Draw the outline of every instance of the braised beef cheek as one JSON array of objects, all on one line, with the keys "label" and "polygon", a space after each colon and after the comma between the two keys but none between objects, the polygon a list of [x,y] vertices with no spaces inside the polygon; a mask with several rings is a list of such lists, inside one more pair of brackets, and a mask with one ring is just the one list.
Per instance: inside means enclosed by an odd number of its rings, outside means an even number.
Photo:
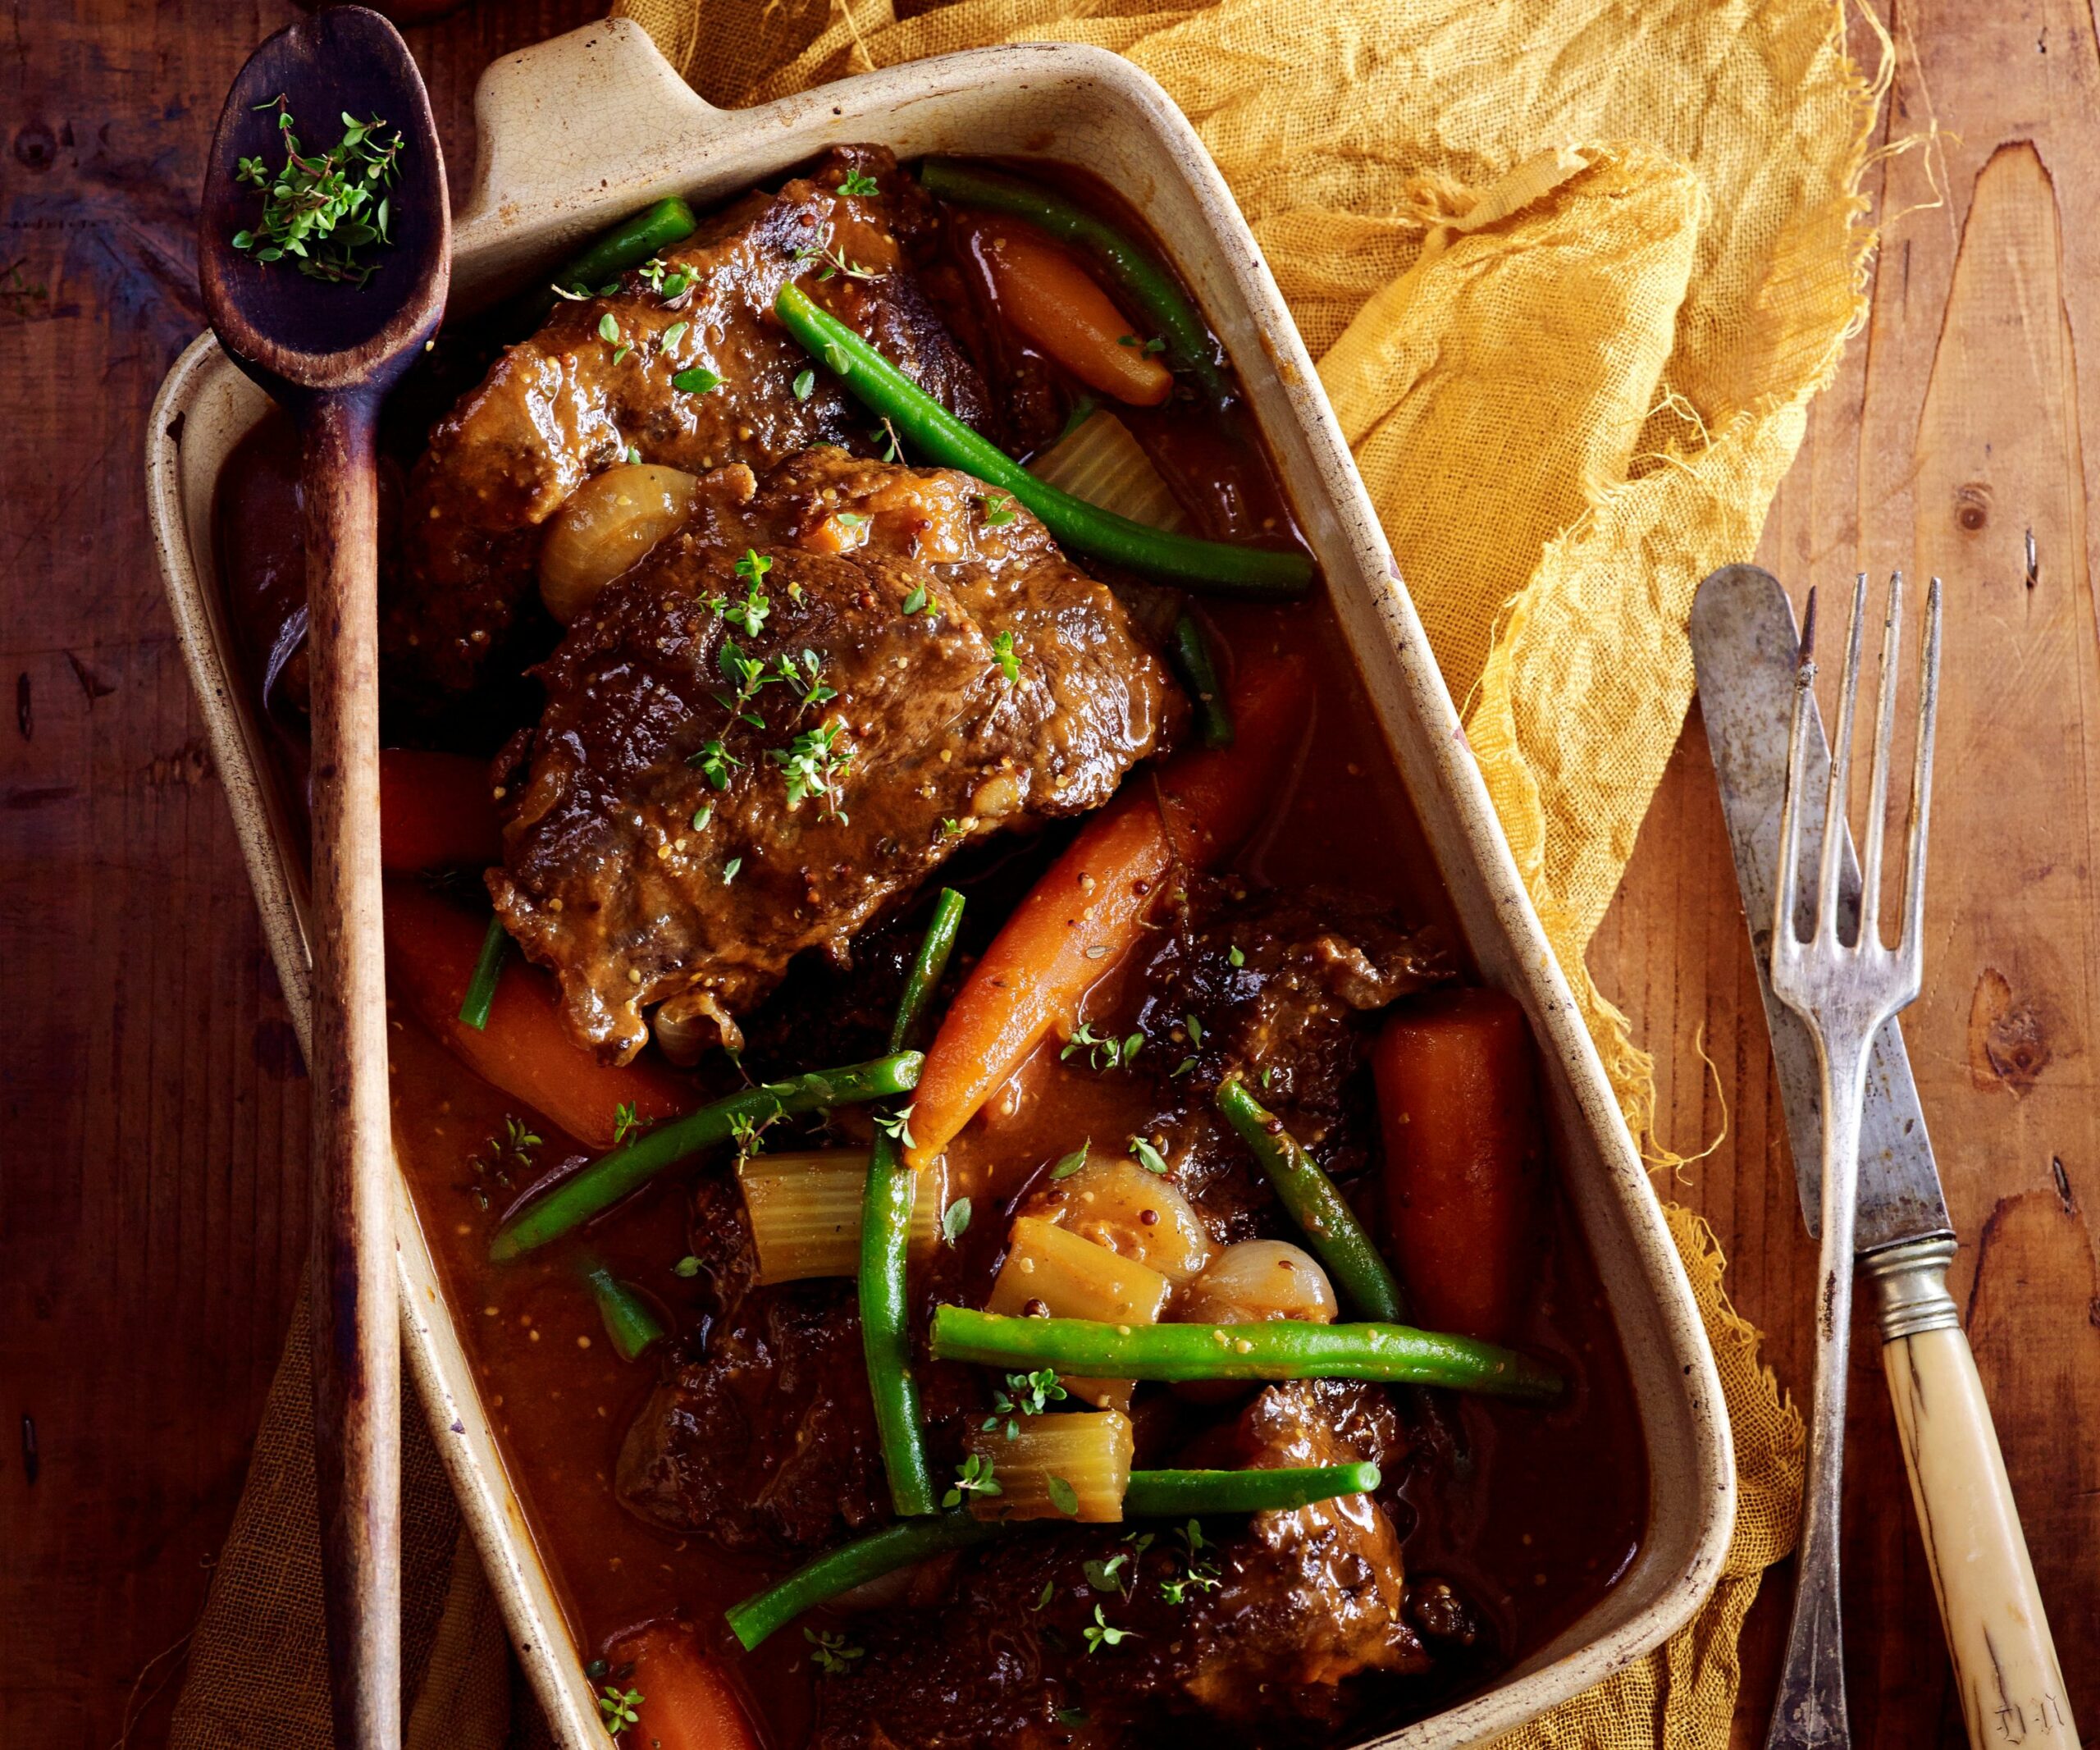
[{"label": "braised beef cheek", "polygon": [[[382,596],[383,669],[393,698],[413,712],[472,688],[499,651],[518,656],[511,635],[521,621],[544,631],[533,591],[541,528],[582,482],[630,456],[697,473],[735,461],[765,468],[818,441],[870,452],[872,418],[848,400],[829,371],[815,370],[803,395],[795,386],[812,361],[771,313],[781,284],[797,276],[810,296],[867,338],[958,417],[983,425],[990,410],[981,376],[936,316],[914,272],[938,221],[929,201],[886,149],[859,146],[833,152],[811,176],[737,201],[649,270],[626,274],[610,295],[562,303],[534,336],[511,348],[435,429],[413,472],[404,513],[402,561]],[[720,385],[700,393],[678,388],[673,378],[694,368],[714,373]],[[874,180],[877,194],[843,196],[837,187],[851,171]],[[808,270],[820,257],[837,264],[824,278]],[[688,285],[675,297],[664,291],[681,276]]]},{"label": "braised beef cheek", "polygon": [[852,936],[972,836],[1030,819],[1083,813],[1107,802],[1129,768],[1159,749],[1180,696],[1112,592],[1074,567],[1028,511],[960,473],[865,462],[828,449],[806,451],[760,481],[739,466],[705,477],[693,524],[604,592],[540,671],[548,701],[506,798],[505,867],[489,877],[496,909],[527,954],[555,973],[571,1032],[609,1058],[632,1057],[648,1035],[642,1008],[662,1003],[659,1033],[706,1017],[733,1044],[733,1017],[773,988],[797,952],[821,948],[842,960]]},{"label": "braised beef cheek", "polygon": [[1239,878],[1189,876],[1174,895],[1166,926],[1132,980],[1134,994],[1113,1026],[1136,1028],[1160,1048],[1151,1056],[1157,1103],[1145,1128],[1172,1163],[1174,1178],[1221,1243],[1262,1236],[1274,1218],[1273,1194],[1213,1101],[1217,1088],[1230,1076],[1244,1077],[1292,1133],[1349,1190],[1367,1165],[1374,1126],[1363,1066],[1375,1014],[1400,997],[1452,976],[1449,949],[1434,930],[1407,930],[1378,906],[1317,889],[1250,893]]},{"label": "braised beef cheek", "polygon": [[868,1525],[887,1511],[852,1283],[819,1279],[756,1289],[756,1261],[740,1197],[731,1181],[705,1180],[696,1195],[693,1241],[714,1304],[698,1355],[671,1364],[632,1426],[621,1451],[615,1487],[623,1502],[645,1519],[674,1532],[707,1537],[725,1549],[812,1549]]},{"label": "braised beef cheek", "polygon": [[[614,1487],[623,1504],[646,1521],[680,1535],[705,1538],[724,1550],[811,1553],[890,1516],[866,1374],[855,1285],[845,1279],[812,1279],[761,1286],[742,1196],[732,1178],[710,1176],[696,1187],[687,1234],[707,1309],[636,1415],[622,1444]],[[930,1442],[944,1464],[959,1451],[963,1426],[982,1419],[977,1382],[966,1368],[921,1362],[920,1378]],[[944,1286],[952,1278],[945,1259],[936,1268]]]},{"label": "braised beef cheek", "polygon": [[[1357,1710],[1353,1680],[1365,1672],[1422,1673],[1431,1660],[1406,1618],[1399,1542],[1382,1506],[1359,1495],[1298,1510],[1201,1525],[1193,1547],[1184,1527],[1029,1528],[961,1559],[947,1601],[934,1609],[874,1611],[851,1620],[866,1654],[821,1685],[815,1750],[964,1750],[962,1747],[1178,1742],[1176,1727],[1221,1743],[1272,1745],[1324,1739]],[[1255,1468],[1399,1458],[1402,1437],[1382,1387],[1307,1380],[1270,1387],[1253,1399],[1231,1432],[1236,1463]],[[1089,1646],[1086,1630],[1107,1623],[1121,1638]]]}]

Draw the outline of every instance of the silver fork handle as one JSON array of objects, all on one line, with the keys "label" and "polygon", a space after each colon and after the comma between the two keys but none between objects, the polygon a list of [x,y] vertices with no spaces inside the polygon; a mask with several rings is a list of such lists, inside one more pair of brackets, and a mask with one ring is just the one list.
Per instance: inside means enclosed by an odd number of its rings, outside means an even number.
[{"label": "silver fork handle", "polygon": [[1820,1216],[1821,1254],[1816,1311],[1815,1374],[1796,1579],[1786,1656],[1766,1742],[1768,1750],[1846,1750],[1851,1743],[1844,1680],[1840,1611],[1839,1551],[1845,1414],[1853,1272],[1859,1136],[1866,1058],[1864,1048],[1856,1047],[1851,1056],[1833,1062],[1827,1049],[1822,1052],[1824,1128]]}]

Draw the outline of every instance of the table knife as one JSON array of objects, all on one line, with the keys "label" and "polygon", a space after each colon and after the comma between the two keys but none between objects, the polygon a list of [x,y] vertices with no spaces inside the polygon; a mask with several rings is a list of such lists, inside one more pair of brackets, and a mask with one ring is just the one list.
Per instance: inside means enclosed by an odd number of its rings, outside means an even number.
[{"label": "table knife", "polygon": [[[1972,1746],[2034,1743],[2075,1747],[2079,1740],[1989,1411],[1945,1273],[1957,1247],[1899,1026],[1890,1019],[1874,1042],[1861,1125],[1856,1257],[1875,1291],[1885,1373]],[[1804,1023],[1771,992],[1769,944],[1800,638],[1788,597],[1769,572],[1737,564],[1714,572],[1699,588],[1690,621],[1697,683],[1778,1072],[1804,1218],[1811,1236],[1818,1232],[1822,1118],[1816,1048]],[[1800,867],[1809,873],[1795,904],[1805,923],[1820,851],[1821,810],[1804,810]],[[1826,741],[1812,702],[1805,794],[1819,794],[1829,765]],[[1847,844],[1839,902],[1846,933],[1857,930],[1858,863]]]}]

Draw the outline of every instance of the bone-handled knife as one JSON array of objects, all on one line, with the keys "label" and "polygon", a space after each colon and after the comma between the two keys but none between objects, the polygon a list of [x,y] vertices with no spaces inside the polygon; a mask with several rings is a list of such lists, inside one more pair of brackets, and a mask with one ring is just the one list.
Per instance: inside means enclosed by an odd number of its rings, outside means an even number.
[{"label": "bone-handled knife", "polygon": [[[1900,1030],[1892,1018],[1874,1041],[1861,1126],[1856,1256],[1876,1291],[1887,1378],[1972,1747],[2033,1743],[2074,1750],[2079,1741],[1988,1405],[1945,1275],[1956,1245]],[[1812,1236],[1819,1227],[1822,1116],[1817,1052],[1806,1025],[1772,994],[1768,972],[1789,731],[1800,657],[1799,637],[1788,597],[1769,572],[1741,564],[1717,570],[1700,587],[1690,619],[1697,683],[1778,1071],[1804,1218]],[[1811,914],[1822,829],[1821,808],[1804,808],[1800,867],[1808,873],[1795,904],[1803,926]],[[1804,795],[1821,795],[1830,761],[1812,701]],[[1849,843],[1842,856],[1841,934],[1857,930],[1859,869]]]}]

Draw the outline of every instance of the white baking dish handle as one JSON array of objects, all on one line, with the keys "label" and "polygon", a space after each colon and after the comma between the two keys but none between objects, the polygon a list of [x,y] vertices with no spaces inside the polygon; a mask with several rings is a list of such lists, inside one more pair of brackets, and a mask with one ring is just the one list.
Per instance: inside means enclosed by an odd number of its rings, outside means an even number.
[{"label": "white baking dish handle", "polygon": [[468,299],[530,258],[548,254],[550,236],[572,242],[602,226],[608,207],[623,215],[686,187],[667,162],[700,153],[742,120],[702,100],[665,60],[641,25],[629,19],[607,19],[498,59],[484,70],[476,90],[477,158],[472,180],[454,215],[455,257],[472,267],[454,284]]}]

